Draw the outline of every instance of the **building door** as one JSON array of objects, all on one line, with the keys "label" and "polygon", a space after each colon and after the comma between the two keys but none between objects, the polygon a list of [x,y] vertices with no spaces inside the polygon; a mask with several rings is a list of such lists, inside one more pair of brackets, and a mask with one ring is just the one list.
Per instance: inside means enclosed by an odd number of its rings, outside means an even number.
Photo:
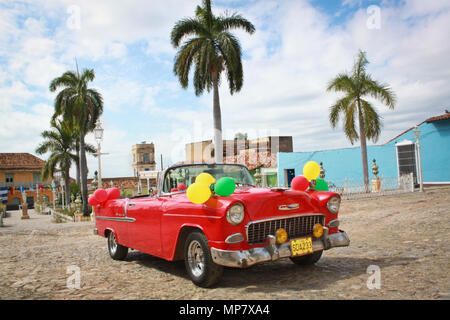
[{"label": "building door", "polygon": [[399,176],[406,175],[413,173],[414,184],[417,185],[418,183],[417,173],[416,160],[417,159],[416,154],[416,145],[412,142],[406,141],[396,145],[397,151],[398,168]]},{"label": "building door", "polygon": [[285,176],[285,184],[286,186],[291,187],[291,182],[295,176],[295,169],[286,169],[284,170]]},{"label": "building door", "polygon": [[41,174],[39,173],[35,173],[37,172],[33,173],[33,185],[40,184],[41,184]]}]

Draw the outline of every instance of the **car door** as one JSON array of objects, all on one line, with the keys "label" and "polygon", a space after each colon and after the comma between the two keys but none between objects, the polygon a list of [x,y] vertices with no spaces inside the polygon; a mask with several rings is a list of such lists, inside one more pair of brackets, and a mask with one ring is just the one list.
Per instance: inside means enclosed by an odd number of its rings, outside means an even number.
[{"label": "car door", "polygon": [[152,255],[159,256],[161,252],[160,226],[161,222],[161,205],[162,201],[154,197],[147,197],[141,198],[130,199],[127,205],[127,217],[136,220],[128,225],[128,232],[130,247],[132,248]]}]

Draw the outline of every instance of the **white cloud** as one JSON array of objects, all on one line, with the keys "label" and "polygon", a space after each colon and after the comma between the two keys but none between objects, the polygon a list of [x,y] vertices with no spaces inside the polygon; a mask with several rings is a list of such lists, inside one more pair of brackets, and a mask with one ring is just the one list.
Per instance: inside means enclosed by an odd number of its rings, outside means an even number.
[{"label": "white cloud", "polygon": [[[105,73],[98,75],[94,85],[100,89],[105,101],[105,134],[104,149],[112,154],[105,159],[104,171],[107,176],[131,175],[131,145],[142,140],[154,140],[158,153],[165,153],[168,161],[175,162],[183,158],[183,144],[192,140],[212,138],[212,94],[196,98],[192,91],[192,84],[186,93],[170,76],[175,51],[170,44],[170,32],[176,20],[192,15],[199,0],[180,1],[175,0],[143,2],[136,0],[128,1],[48,0],[18,2],[7,1],[7,6],[0,11],[0,53],[2,57],[0,75],[0,110],[9,120],[7,126],[0,129],[1,150],[34,150],[40,132],[47,127],[54,95],[48,92],[48,82],[72,66],[74,57],[87,64],[104,66]],[[378,81],[390,83],[399,101],[395,111],[389,111],[379,103],[375,104],[384,119],[385,127],[379,142],[384,142],[427,117],[442,113],[450,97],[448,89],[450,76],[448,31],[450,27],[450,4],[445,0],[428,1],[410,0],[400,3],[388,0],[381,1],[381,29],[368,29],[366,25],[368,17],[364,2],[357,0],[343,0],[344,10],[353,10],[346,21],[336,23],[335,18],[318,10],[310,0],[219,2],[221,6],[239,3],[239,12],[255,24],[257,29],[253,36],[236,30],[244,51],[244,86],[241,92],[231,96],[224,78],[220,90],[224,135],[228,137],[239,131],[255,135],[271,131],[294,136],[295,150],[300,151],[350,146],[341,129],[332,130],[328,122],[328,108],[339,96],[325,91],[327,82],[338,73],[351,69],[358,48],[367,51],[370,72]],[[147,128],[137,129],[121,118],[126,112],[137,118],[148,118],[150,124],[161,125],[162,129],[149,138]],[[142,65],[135,62],[136,54],[141,59],[155,62],[166,68],[134,79],[129,70],[138,75]],[[66,10],[72,5],[80,7],[80,28],[69,28],[67,22],[71,13]],[[95,158],[89,158],[92,174],[97,165]],[[169,70],[167,78],[161,79],[161,70]],[[223,12],[225,7],[215,7],[215,13]]]}]

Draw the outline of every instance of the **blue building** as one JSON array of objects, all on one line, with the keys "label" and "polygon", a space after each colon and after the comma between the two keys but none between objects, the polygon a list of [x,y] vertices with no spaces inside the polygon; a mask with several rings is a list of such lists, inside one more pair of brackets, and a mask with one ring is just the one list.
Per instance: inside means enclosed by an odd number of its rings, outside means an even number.
[{"label": "blue building", "polygon": [[[322,162],[326,173],[326,180],[339,181],[346,179],[353,179],[363,181],[362,174],[361,152],[360,147],[308,152],[278,153],[278,182],[280,186],[289,185],[294,176],[301,175],[304,164],[309,161]],[[417,125],[420,132],[419,140],[423,181],[424,185],[441,184],[450,184],[450,112],[440,116],[430,118]],[[394,177],[406,174],[413,173],[416,184],[420,182],[417,141],[414,132],[416,127],[412,127],[386,143],[382,145],[367,146],[369,166],[369,178],[373,177],[371,170],[372,159],[376,159],[381,174],[386,177]]]}]

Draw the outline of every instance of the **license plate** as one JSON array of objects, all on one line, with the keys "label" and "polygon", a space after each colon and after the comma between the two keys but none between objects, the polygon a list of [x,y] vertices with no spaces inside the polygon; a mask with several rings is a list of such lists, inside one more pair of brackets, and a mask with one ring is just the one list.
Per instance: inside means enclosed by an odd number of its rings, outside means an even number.
[{"label": "license plate", "polygon": [[295,239],[291,240],[291,248],[292,256],[300,256],[313,253],[312,241],[312,237],[305,237],[307,238],[303,238]]}]

